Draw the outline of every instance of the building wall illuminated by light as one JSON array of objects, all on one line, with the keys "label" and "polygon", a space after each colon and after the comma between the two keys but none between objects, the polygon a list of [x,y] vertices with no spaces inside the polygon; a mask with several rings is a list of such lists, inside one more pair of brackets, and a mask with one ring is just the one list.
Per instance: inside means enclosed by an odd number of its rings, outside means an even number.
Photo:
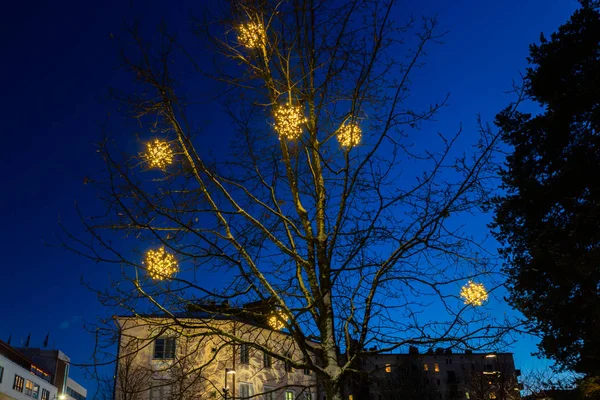
[{"label": "building wall illuminated by light", "polygon": [[[316,374],[306,369],[294,367],[274,355],[286,356],[297,362],[302,362],[304,357],[289,334],[266,325],[258,325],[238,318],[206,316],[178,318],[179,324],[174,324],[172,320],[156,316],[144,317],[118,317],[117,322],[120,328],[119,364],[116,371],[116,399],[124,398],[123,393],[140,391],[139,400],[151,400],[167,397],[174,397],[182,400],[224,398],[223,388],[227,387],[227,399],[251,398],[296,399],[320,399]],[[232,343],[227,335],[233,335],[246,341]],[[262,351],[261,347],[267,347],[272,354]],[[185,392],[179,391],[182,386],[187,387]],[[137,377],[129,382],[127,377]],[[131,354],[129,358],[122,355]],[[271,391],[273,396],[267,396]]]}]

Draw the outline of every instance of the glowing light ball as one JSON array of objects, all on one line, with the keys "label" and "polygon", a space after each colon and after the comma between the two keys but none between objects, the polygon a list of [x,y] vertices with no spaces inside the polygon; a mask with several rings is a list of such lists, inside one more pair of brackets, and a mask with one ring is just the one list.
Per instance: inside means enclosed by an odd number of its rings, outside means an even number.
[{"label": "glowing light ball", "polygon": [[286,318],[284,314],[281,310],[279,310],[272,312],[269,316],[267,322],[270,327],[275,330],[279,330],[283,329],[285,326],[284,320],[285,322]]},{"label": "glowing light ball", "polygon": [[342,147],[347,148],[351,148],[359,144],[361,140],[362,136],[362,132],[360,127],[355,123],[348,123],[340,127],[338,131],[337,136],[338,141]]},{"label": "glowing light ball", "polygon": [[256,22],[249,22],[238,27],[238,42],[244,46],[250,48],[256,48],[266,43],[266,32],[262,23]]},{"label": "glowing light ball", "polygon": [[483,284],[469,281],[466,285],[462,287],[460,295],[463,299],[465,304],[470,305],[477,306],[481,306],[488,298],[488,293],[486,289]]},{"label": "glowing light ball", "polygon": [[169,278],[178,271],[178,265],[174,255],[167,252],[163,246],[156,250],[150,250],[146,253],[145,264],[146,264],[148,273],[153,280],[163,280]]},{"label": "glowing light ball", "polygon": [[157,139],[147,143],[147,149],[145,155],[150,168],[158,168],[164,171],[168,165],[172,164],[174,156],[172,149],[168,142]]},{"label": "glowing light ball", "polygon": [[303,126],[307,121],[303,113],[302,107],[299,105],[294,105],[282,104],[277,107],[274,112],[275,120],[275,129],[281,139],[282,137],[288,140],[297,140],[302,134],[303,130]]}]

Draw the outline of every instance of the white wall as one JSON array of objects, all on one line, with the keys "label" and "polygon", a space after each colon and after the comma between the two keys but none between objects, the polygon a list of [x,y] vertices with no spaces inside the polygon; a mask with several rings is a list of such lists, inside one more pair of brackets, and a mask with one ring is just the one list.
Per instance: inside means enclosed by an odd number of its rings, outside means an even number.
[{"label": "white wall", "polygon": [[[1,355],[0,356],[0,367],[4,368],[2,379],[0,386],[0,398],[12,398],[18,400],[32,400],[32,397],[25,395],[25,389],[26,381],[29,380],[40,386],[38,400],[41,400],[42,393],[42,389],[46,389],[50,392],[48,400],[56,400],[57,394],[57,388],[48,382],[46,381]],[[15,374],[23,377],[25,381],[23,386],[24,388],[22,393],[13,389]]]}]

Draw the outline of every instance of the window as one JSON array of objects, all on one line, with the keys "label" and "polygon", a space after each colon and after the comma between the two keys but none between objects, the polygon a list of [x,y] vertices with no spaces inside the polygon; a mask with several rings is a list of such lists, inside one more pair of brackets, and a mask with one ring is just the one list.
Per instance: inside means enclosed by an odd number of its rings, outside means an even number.
[{"label": "window", "polygon": [[425,371],[429,371],[428,364],[423,364],[423,370]]},{"label": "window", "polygon": [[31,397],[33,392],[34,384],[32,381],[28,380],[27,379],[25,386],[25,395]]},{"label": "window", "polygon": [[440,371],[439,366],[439,365],[440,364],[436,363],[434,365],[434,370],[435,372],[439,372]]},{"label": "window", "polygon": [[253,396],[253,385],[249,383],[240,383],[239,386],[239,398],[242,399],[251,399],[249,398]]},{"label": "window", "polygon": [[[311,370],[307,367],[306,366],[303,370],[304,375],[309,375],[311,374]],[[305,358],[304,363],[308,366],[310,363],[310,358]]]},{"label": "window", "polygon": [[285,394],[285,400],[293,400],[295,399],[295,395],[293,391],[286,391]]},{"label": "window", "polygon": [[[312,395],[310,391],[308,390],[304,392],[304,400],[312,400]],[[352,400],[351,397],[350,400]],[[351,394],[350,396],[352,396]]]},{"label": "window", "polygon": [[271,387],[263,386],[264,395],[263,396],[263,400],[275,400],[276,396],[276,394],[274,391],[275,389]]},{"label": "window", "polygon": [[353,395],[351,394],[350,393],[349,398],[348,400],[353,400]]},{"label": "window", "polygon": [[[286,360],[285,363],[285,370],[286,372],[290,372],[292,371],[292,367],[291,363]],[[287,356],[285,357],[289,358],[291,357],[289,353],[285,355]],[[286,393],[286,400],[287,400],[287,391]]]},{"label": "window", "polygon": [[241,344],[240,347],[240,363],[243,364],[249,364],[249,348],[248,344]]},{"label": "window", "polygon": [[385,372],[387,373],[391,373],[392,368],[391,365],[392,364],[386,364],[385,368]]},{"label": "window", "polygon": [[468,400],[470,400],[470,396],[469,392],[465,392],[465,398]]},{"label": "window", "polygon": [[49,400],[49,394],[50,394],[48,390],[44,389],[42,389],[41,398],[41,400]]},{"label": "window", "polygon": [[1,365],[0,367],[0,383],[2,383],[2,381],[4,369]]},{"label": "window", "polygon": [[23,392],[24,382],[24,378],[20,376],[16,375],[15,376],[14,382],[13,386],[13,389],[19,392]]},{"label": "window", "polygon": [[175,359],[176,343],[176,339],[173,337],[164,337],[162,338],[158,338],[155,340],[154,355],[154,359]]},{"label": "window", "polygon": [[437,384],[439,387],[440,383],[440,379],[437,379]]},{"label": "window", "polygon": [[34,399],[38,399],[39,397],[40,386],[38,384],[34,384],[32,396]]},{"label": "window", "polygon": [[156,382],[151,386],[150,391],[150,400],[165,400],[169,398],[170,398],[171,392],[171,386],[169,385],[165,385],[161,382]]},{"label": "window", "polygon": [[85,396],[82,395],[76,391],[69,387],[67,387],[66,391],[67,395],[75,399],[76,400],[85,400]]},{"label": "window", "polygon": [[448,359],[450,358],[446,359],[446,363],[447,365],[451,365],[452,363],[452,359]]},{"label": "window", "polygon": [[272,366],[272,358],[269,354],[265,353],[263,353],[263,364],[264,368],[271,368]]},{"label": "window", "polygon": [[496,394],[493,392],[492,391],[489,395],[489,398],[492,399],[496,399]]}]

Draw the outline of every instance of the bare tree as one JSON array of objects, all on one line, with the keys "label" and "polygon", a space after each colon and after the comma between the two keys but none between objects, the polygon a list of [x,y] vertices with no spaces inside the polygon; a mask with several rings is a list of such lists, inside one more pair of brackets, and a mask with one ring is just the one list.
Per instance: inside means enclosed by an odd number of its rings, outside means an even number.
[{"label": "bare tree", "polygon": [[[108,139],[99,149],[107,166],[107,179],[89,182],[97,187],[107,207],[106,214],[83,219],[90,240],[69,236],[65,245],[99,262],[120,266],[123,271],[114,286],[101,292],[101,300],[127,314],[161,313],[162,328],[193,336],[217,335],[225,344],[246,344],[296,368],[307,368],[320,378],[328,399],[340,399],[343,376],[352,371],[356,357],[392,351],[406,345],[432,346],[436,343],[475,348],[499,345],[511,327],[510,321],[497,321],[475,308],[501,284],[495,275],[493,256],[466,228],[465,220],[485,206],[495,182],[494,155],[499,135],[482,123],[468,151],[460,148],[462,131],[433,134],[426,124],[446,102],[444,97],[421,109],[409,106],[412,72],[422,64],[426,48],[442,38],[436,19],[410,20],[400,26],[391,19],[395,1],[365,0],[331,1],[299,0],[279,1],[251,0],[230,3],[218,24],[208,24],[205,29],[218,65],[213,71],[197,60],[207,55],[188,50],[162,27],[156,47],[135,29],[129,30],[135,46],[123,57],[138,86],[133,93],[115,93],[146,133],[140,135],[147,148],[138,155],[117,157]],[[275,318],[301,353],[292,356],[247,332],[243,335],[201,319],[180,319],[192,306],[197,311],[235,317],[245,302],[260,301],[271,306],[271,311],[246,309],[243,317],[260,323]],[[191,93],[184,78],[191,68],[226,85],[220,99],[225,107],[233,140],[228,152],[211,153],[215,132],[201,132],[203,113],[192,97],[214,101],[205,92]],[[461,284],[484,279],[489,288],[483,297],[463,303],[458,295]],[[214,304],[232,304],[215,310]],[[424,310],[436,310],[434,318]]]}]

